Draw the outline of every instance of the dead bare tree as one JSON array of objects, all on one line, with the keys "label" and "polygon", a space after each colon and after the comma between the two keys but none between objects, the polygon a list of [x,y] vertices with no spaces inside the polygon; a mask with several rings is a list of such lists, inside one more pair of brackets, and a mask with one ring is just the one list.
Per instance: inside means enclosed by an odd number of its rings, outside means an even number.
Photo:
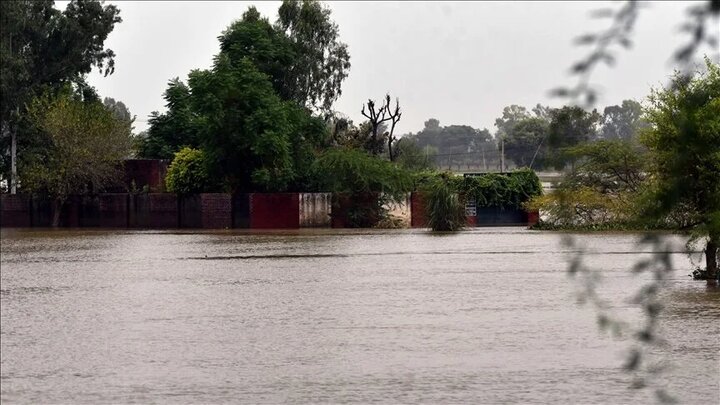
[{"label": "dead bare tree", "polygon": [[[382,123],[391,120],[392,118],[386,115],[389,111],[385,102],[377,109],[375,107],[375,102],[369,98],[367,103],[363,105],[361,112],[368,120],[371,126],[372,131],[371,136],[371,145],[370,149],[372,153],[376,155],[382,153],[383,143],[383,139],[378,139],[378,131]],[[389,101],[389,95],[385,99]],[[366,113],[366,106],[368,111]]]},{"label": "dead bare tree", "polygon": [[393,153],[392,144],[397,140],[394,136],[394,130],[397,123],[400,119],[402,114],[400,110],[399,104],[399,100],[400,99],[396,98],[396,104],[393,112],[390,108],[390,95],[386,93],[385,106],[386,110],[391,122],[390,130],[387,136],[388,147],[389,157],[390,161],[394,161],[395,157],[396,157]]}]

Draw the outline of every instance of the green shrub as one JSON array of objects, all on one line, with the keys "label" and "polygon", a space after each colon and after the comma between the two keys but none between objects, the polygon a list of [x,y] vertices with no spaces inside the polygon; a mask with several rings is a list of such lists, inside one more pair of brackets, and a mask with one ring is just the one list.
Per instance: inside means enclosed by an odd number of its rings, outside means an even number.
[{"label": "green shrub", "polygon": [[203,150],[186,147],[176,153],[174,158],[169,167],[165,179],[166,187],[168,191],[183,195],[209,191],[211,185],[211,181],[209,169],[209,160]]},{"label": "green shrub", "polygon": [[433,231],[456,231],[461,229],[465,226],[466,220],[465,205],[463,201],[452,185],[452,180],[447,174],[439,177],[425,186],[424,191],[426,202],[426,213],[429,225]]}]

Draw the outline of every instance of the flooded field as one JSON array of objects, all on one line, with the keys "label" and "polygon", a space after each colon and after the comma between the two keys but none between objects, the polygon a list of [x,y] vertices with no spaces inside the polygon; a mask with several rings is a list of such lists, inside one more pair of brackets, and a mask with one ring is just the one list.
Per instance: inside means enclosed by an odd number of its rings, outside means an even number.
[{"label": "flooded field", "polygon": [[[1,390],[3,403],[273,403],[283,402],[430,403],[644,403],[654,401],[651,389],[630,389],[632,376],[621,369],[630,343],[603,335],[598,330],[593,309],[576,304],[577,282],[567,277],[567,255],[557,234],[533,232],[515,228],[475,229],[452,235],[431,235],[423,230],[380,231],[320,230],[254,233],[241,231],[197,232],[69,230],[2,230],[1,289]],[[663,387],[684,404],[720,402],[720,293],[688,278],[692,265],[682,251],[684,240],[673,236],[675,273],[663,295],[666,307],[662,320],[665,345],[650,358],[669,367],[652,384]],[[629,301],[641,281],[629,271],[634,262],[644,256],[635,245],[636,235],[576,235],[593,251],[585,260],[603,268],[602,296],[612,303],[617,314],[634,323],[639,313]]]}]

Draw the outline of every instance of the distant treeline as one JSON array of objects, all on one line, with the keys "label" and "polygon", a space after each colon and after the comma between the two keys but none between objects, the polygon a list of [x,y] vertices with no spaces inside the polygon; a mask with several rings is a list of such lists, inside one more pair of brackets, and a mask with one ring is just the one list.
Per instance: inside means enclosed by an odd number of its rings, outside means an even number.
[{"label": "distant treeline", "polygon": [[530,110],[523,106],[511,105],[504,108],[501,116],[495,120],[496,131],[493,135],[487,128],[479,129],[466,125],[441,126],[438,119],[429,118],[421,131],[404,135],[399,142],[405,144],[403,149],[415,154],[414,160],[426,160],[438,168],[459,170],[500,171],[503,149],[505,156],[505,168],[528,167],[538,170],[562,169],[570,160],[561,152],[566,148],[590,141],[603,140],[630,140],[636,137],[639,130],[648,125],[642,118],[642,106],[634,100],[624,100],[621,104],[608,106],[601,113],[596,110],[587,111],[579,107],[571,106],[552,108],[538,104]]}]

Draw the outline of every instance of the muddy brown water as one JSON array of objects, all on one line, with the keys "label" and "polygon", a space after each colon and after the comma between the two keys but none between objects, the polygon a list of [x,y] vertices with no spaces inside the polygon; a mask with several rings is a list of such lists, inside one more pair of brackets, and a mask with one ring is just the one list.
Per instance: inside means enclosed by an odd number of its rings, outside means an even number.
[{"label": "muddy brown water", "polygon": [[[651,352],[651,361],[668,366],[646,389],[630,389],[633,376],[620,369],[630,344],[599,333],[593,309],[576,304],[578,284],[566,275],[568,255],[557,234],[534,232],[516,228],[475,229],[450,235],[432,235],[424,230],[309,230],[254,233],[243,231],[207,232],[68,230],[1,230],[1,394],[3,403],[524,403],[654,403],[653,389],[661,386],[683,403],[720,403],[720,293],[688,278],[692,266],[682,251],[684,240],[672,235],[674,273],[663,294],[662,336],[668,344]],[[643,279],[629,272],[632,263],[646,256],[635,244],[636,234],[594,234],[575,237],[593,251],[584,260],[603,269],[600,293],[629,324],[641,321],[629,299]]]}]

